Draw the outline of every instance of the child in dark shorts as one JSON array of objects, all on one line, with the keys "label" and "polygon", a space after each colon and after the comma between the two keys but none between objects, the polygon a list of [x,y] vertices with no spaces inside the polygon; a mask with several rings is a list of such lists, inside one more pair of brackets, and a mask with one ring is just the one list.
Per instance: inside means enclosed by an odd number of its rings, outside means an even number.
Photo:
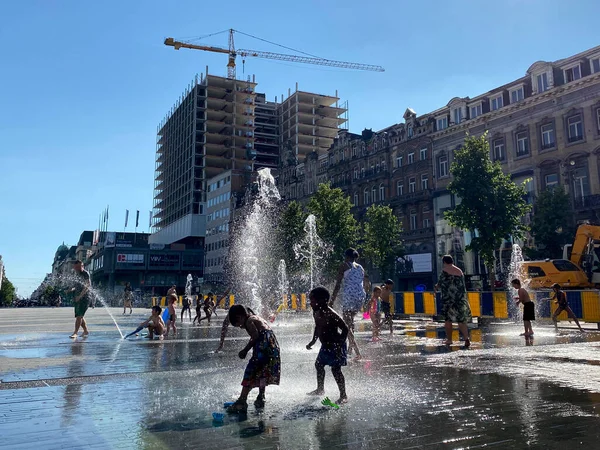
[{"label": "child in dark shorts", "polygon": [[557,318],[561,312],[565,311],[570,319],[573,319],[581,332],[585,331],[581,326],[579,322],[571,308],[569,307],[566,293],[562,291],[561,286],[556,282],[552,287],[554,294],[554,299],[557,306],[556,310],[552,316],[552,320],[554,323],[556,329],[558,329]]},{"label": "child in dark shorts", "polygon": [[321,347],[315,363],[317,374],[317,389],[307,395],[324,395],[325,366],[329,365],[340,392],[340,397],[337,401],[338,404],[347,402],[347,396],[345,388],[345,380],[341,368],[347,364],[347,347],[346,340],[350,330],[344,321],[329,305],[330,293],[325,287],[317,287],[310,292],[309,297],[315,323],[314,337],[306,347],[309,351],[315,343],[318,338],[321,342]]},{"label": "child in dark shorts", "polygon": [[515,279],[511,281],[512,287],[517,291],[517,295],[515,298],[517,304],[523,304],[523,316],[524,328],[525,332],[521,335],[526,337],[530,337],[534,335],[531,324],[531,320],[535,320],[535,307],[533,302],[532,302],[528,293],[521,285],[520,279]]},{"label": "child in dark shorts", "polygon": [[388,279],[381,288],[381,310],[384,314],[383,325],[387,325],[390,331],[390,335],[393,335],[393,322],[391,312],[391,296],[394,284],[392,280]]},{"label": "child in dark shorts", "polygon": [[165,336],[168,336],[170,328],[173,327],[173,335],[175,336],[177,332],[177,329],[175,324],[176,320],[176,316],[175,303],[177,302],[178,298],[176,294],[171,294],[168,299],[168,316],[167,325],[166,329]]}]

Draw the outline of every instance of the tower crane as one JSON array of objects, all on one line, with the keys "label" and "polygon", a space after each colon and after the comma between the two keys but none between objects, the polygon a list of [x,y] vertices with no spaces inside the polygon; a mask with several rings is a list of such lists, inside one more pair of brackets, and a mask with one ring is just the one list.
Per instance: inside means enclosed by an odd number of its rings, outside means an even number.
[{"label": "tower crane", "polygon": [[171,37],[165,38],[164,45],[171,46],[176,50],[185,48],[227,54],[228,56],[227,70],[228,78],[235,79],[236,75],[236,57],[241,56],[242,58],[253,57],[301,63],[369,71],[384,72],[384,68],[380,66],[332,60],[317,57],[283,54],[264,51],[241,49],[236,50],[234,43],[234,34],[235,30],[229,29],[229,49],[219,47],[198,45],[175,40]]}]

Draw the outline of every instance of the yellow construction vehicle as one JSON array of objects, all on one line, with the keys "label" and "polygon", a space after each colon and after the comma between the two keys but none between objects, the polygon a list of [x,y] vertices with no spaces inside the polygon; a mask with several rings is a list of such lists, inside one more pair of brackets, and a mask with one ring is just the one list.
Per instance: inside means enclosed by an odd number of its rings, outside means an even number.
[{"label": "yellow construction vehicle", "polygon": [[529,286],[533,289],[550,288],[555,282],[568,289],[600,288],[600,259],[598,253],[600,249],[600,226],[584,224],[579,226],[575,237],[574,244],[563,247],[563,259],[548,259],[540,261],[524,261],[522,268],[523,275],[531,280]]}]

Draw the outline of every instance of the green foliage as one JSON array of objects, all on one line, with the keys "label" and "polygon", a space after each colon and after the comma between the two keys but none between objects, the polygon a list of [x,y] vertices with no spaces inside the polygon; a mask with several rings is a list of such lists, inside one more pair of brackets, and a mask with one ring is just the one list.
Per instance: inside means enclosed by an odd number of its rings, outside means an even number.
[{"label": "green foliage", "polygon": [[389,206],[385,205],[371,205],[366,212],[366,220],[363,226],[363,242],[362,247],[365,257],[370,260],[374,267],[378,268],[383,279],[392,277],[395,257],[400,256],[402,252],[402,241],[400,237],[402,230],[401,224]]},{"label": "green foliage", "polygon": [[501,245],[502,240],[510,237],[521,238],[527,229],[522,222],[523,215],[529,211],[530,207],[524,199],[527,193],[524,187],[515,184],[508,175],[503,174],[499,163],[493,163],[490,159],[490,152],[487,133],[480,137],[466,137],[464,146],[455,152],[454,161],[451,167],[453,179],[447,188],[462,201],[455,208],[445,213],[446,219],[454,226],[467,230],[476,231],[476,235],[466,249],[478,252],[488,268],[489,272],[493,275],[494,251]]},{"label": "green foliage", "polygon": [[292,201],[286,205],[285,209],[281,213],[278,230],[279,236],[278,242],[280,242],[282,255],[287,264],[288,271],[291,275],[301,269],[301,263],[297,261],[294,249],[294,245],[302,240],[305,234],[304,229],[305,221],[308,214],[304,211],[298,202]]},{"label": "green foliage", "polygon": [[537,198],[534,204],[534,214],[531,226],[531,231],[539,254],[538,258],[562,258],[562,247],[566,244],[572,243],[575,235],[575,225],[573,219],[573,213],[569,196],[562,187],[557,187],[542,191]]},{"label": "green foliage", "polygon": [[13,301],[17,300],[16,290],[13,284],[8,280],[4,274],[2,274],[3,278],[2,280],[2,284],[0,288],[0,307],[12,306]]},{"label": "green foliage", "polygon": [[325,271],[327,275],[333,275],[343,258],[344,251],[348,248],[356,245],[358,232],[358,226],[356,220],[351,212],[351,206],[350,198],[344,194],[340,188],[332,189],[329,184],[320,184],[316,192],[311,198],[308,204],[308,211],[316,216],[317,232],[322,239],[333,247],[333,250],[328,257],[325,266]]},{"label": "green foliage", "polygon": [[59,300],[61,293],[60,289],[56,286],[48,284],[44,289],[42,293],[41,298],[44,304],[47,304],[52,306],[56,306],[59,304]]}]

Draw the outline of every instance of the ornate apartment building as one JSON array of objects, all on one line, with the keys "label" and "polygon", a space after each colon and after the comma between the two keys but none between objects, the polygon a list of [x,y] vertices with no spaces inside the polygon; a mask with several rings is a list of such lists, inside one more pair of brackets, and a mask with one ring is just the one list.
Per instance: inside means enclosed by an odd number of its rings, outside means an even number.
[{"label": "ornate apartment building", "polygon": [[[370,204],[388,204],[402,222],[406,256],[398,262],[396,270],[399,290],[411,290],[423,285],[430,289],[441,267],[441,256],[450,252],[465,271],[471,288],[480,288],[483,270],[477,256],[464,250],[471,239],[471,233],[449,226],[443,212],[460,202],[447,190],[454,151],[462,145],[467,134],[478,136],[486,132],[490,142],[490,157],[499,162],[516,183],[526,183],[530,203],[541,190],[560,184],[571,194],[576,220],[600,221],[600,46],[567,58],[553,62],[535,62],[523,77],[474,97],[454,97],[445,107],[420,116],[409,107],[403,115],[404,121],[377,132],[365,129],[361,135],[341,129],[325,155],[310,154],[299,162],[291,148],[281,156],[280,185],[285,198],[306,202],[321,182],[329,182],[350,196],[356,217],[360,220]],[[499,251],[500,257],[499,272],[503,272],[510,257],[510,243]]]},{"label": "ornate apartment building", "polygon": [[[453,98],[446,106],[431,113],[435,121],[435,130],[432,134],[436,181],[434,198],[437,256],[447,253],[453,254],[472,281],[480,280],[483,269],[475,255],[463,250],[470,241],[471,233],[452,228],[443,217],[444,211],[454,206],[458,200],[447,191],[454,151],[462,145],[466,134],[478,136],[487,131],[490,144],[490,158],[501,163],[504,172],[510,174],[516,183],[526,183],[529,201],[533,202],[536,192],[562,184],[571,195],[576,220],[598,222],[600,218],[600,47],[554,62],[535,62],[523,77],[473,98]],[[500,253],[499,275],[506,270],[506,261],[510,256],[510,243]]]}]

